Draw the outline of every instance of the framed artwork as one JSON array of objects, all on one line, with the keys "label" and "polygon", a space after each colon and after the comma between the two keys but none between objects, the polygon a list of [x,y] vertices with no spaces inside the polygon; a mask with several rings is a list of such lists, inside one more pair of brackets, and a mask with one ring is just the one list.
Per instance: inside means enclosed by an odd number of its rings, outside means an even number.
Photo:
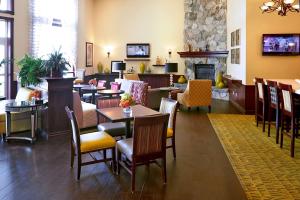
[{"label": "framed artwork", "polygon": [[114,70],[113,67],[115,63],[123,63],[123,61],[111,61],[111,73],[119,73],[119,70]]},{"label": "framed artwork", "polygon": [[231,47],[237,46],[236,45],[236,43],[235,45],[236,41],[236,35],[235,37],[236,32],[234,31],[235,32],[231,32]]},{"label": "framed artwork", "polygon": [[235,44],[236,46],[240,46],[240,29],[237,29],[235,32]]},{"label": "framed artwork", "polygon": [[93,65],[93,43],[87,42],[86,43],[86,67],[92,67]]},{"label": "framed artwork", "polygon": [[231,64],[235,64],[235,49],[231,49]]},{"label": "framed artwork", "polygon": [[235,64],[240,64],[240,48],[236,48],[238,49],[235,49]]}]

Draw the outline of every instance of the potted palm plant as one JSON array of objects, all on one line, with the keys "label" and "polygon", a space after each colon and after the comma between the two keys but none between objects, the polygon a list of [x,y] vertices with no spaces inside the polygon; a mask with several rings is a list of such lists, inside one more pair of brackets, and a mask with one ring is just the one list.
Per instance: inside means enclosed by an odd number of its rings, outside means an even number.
[{"label": "potted palm plant", "polygon": [[47,73],[50,77],[62,77],[65,70],[67,70],[67,66],[69,66],[71,67],[70,63],[64,58],[63,53],[60,52],[60,50],[57,50],[50,54],[48,59],[43,62],[43,67]]},{"label": "potted palm plant", "polygon": [[42,62],[43,62],[41,58],[36,58],[32,56],[26,54],[21,60],[17,62],[17,64],[20,68],[20,71],[18,75],[20,79],[22,87],[23,86],[34,85],[34,86],[40,83],[41,81],[41,79],[40,78],[45,76],[46,74],[45,70],[42,67]]}]

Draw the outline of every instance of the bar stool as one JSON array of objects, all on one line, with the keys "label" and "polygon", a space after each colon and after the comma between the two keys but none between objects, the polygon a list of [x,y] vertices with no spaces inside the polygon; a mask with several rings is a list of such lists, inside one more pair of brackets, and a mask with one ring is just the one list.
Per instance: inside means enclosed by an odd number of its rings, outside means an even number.
[{"label": "bar stool", "polygon": [[[279,83],[279,87],[281,96],[282,107],[281,105],[281,131],[280,144],[280,148],[282,148],[283,144],[283,134],[285,134],[291,138],[291,142],[290,151],[291,157],[294,157],[295,139],[297,135],[298,137],[299,121],[300,114],[299,109],[299,104],[295,102],[295,98],[293,94],[293,90],[291,85],[290,85]],[[291,134],[290,132],[291,129]]]},{"label": "bar stool", "polygon": [[279,91],[278,86],[276,81],[273,81],[267,80],[268,96],[268,135],[270,138],[270,129],[273,111],[275,111],[276,115],[276,144],[280,143],[279,142],[279,136],[280,118],[280,106],[279,95]]},{"label": "bar stool", "polygon": [[261,78],[255,78],[256,99],[256,106],[255,110],[256,122],[257,127],[258,125],[259,119],[261,119],[263,123],[263,132],[265,132],[266,113],[266,108],[267,99],[266,94],[264,90],[264,80]]}]

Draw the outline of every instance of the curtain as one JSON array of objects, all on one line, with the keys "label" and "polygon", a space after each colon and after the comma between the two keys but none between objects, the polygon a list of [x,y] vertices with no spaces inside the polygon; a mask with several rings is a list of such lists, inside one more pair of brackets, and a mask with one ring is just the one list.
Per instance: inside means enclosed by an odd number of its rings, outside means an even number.
[{"label": "curtain", "polygon": [[77,35],[78,13],[78,0],[30,0],[29,6],[30,14],[30,53],[34,56],[45,58],[51,53],[56,50],[60,50],[64,54],[65,58],[69,61],[71,65],[76,65],[77,51]]}]

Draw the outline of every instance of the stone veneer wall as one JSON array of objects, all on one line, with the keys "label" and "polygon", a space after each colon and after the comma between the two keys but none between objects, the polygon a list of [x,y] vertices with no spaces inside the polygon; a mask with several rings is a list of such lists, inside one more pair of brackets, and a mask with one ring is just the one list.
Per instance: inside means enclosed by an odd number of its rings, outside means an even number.
[{"label": "stone veneer wall", "polygon": [[[226,50],[227,48],[226,41],[227,43],[226,16],[227,4],[226,0],[185,0],[184,10],[185,8],[184,35],[185,51],[189,50],[188,49],[188,45],[191,45],[193,51],[198,51],[200,47],[201,51],[205,51],[207,44],[210,51]],[[221,63],[223,68],[222,71],[226,72],[226,59],[222,58],[185,58],[185,72],[188,79],[194,79],[193,63],[199,63],[216,64]]]}]

